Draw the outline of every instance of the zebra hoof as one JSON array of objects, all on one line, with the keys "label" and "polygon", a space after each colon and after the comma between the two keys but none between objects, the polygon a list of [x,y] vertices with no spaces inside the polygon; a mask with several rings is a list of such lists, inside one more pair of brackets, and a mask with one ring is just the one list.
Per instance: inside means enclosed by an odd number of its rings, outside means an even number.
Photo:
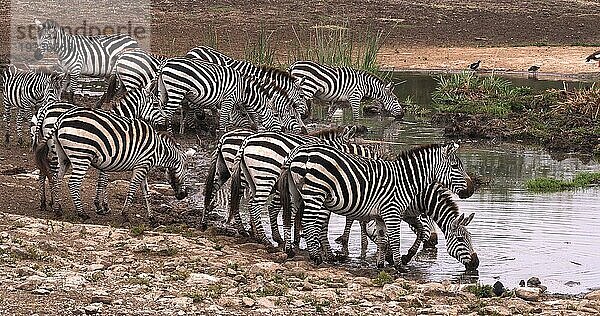
[{"label": "zebra hoof", "polygon": [[384,263],[382,262],[378,262],[377,264],[377,268],[379,269],[383,269],[384,267]]},{"label": "zebra hoof", "polygon": [[47,210],[46,204],[47,203],[44,202],[40,203],[40,211],[42,212],[46,212]]},{"label": "zebra hoof", "polygon": [[272,245],[266,245],[266,249],[268,253],[275,253],[279,252],[279,249]]},{"label": "zebra hoof", "polygon": [[404,266],[400,265],[395,265],[397,266],[394,266],[397,272],[402,273],[407,273],[408,271]]},{"label": "zebra hoof", "polygon": [[81,212],[78,212],[77,215],[82,221],[85,221],[89,219],[91,217],[85,213]]},{"label": "zebra hoof", "polygon": [[402,255],[401,257],[401,261],[403,265],[405,265],[413,258],[410,256],[406,255]]},{"label": "zebra hoof", "polygon": [[310,259],[317,265],[319,265],[323,263],[323,259],[321,255],[310,255]]},{"label": "zebra hoof", "polygon": [[202,222],[201,224],[200,222],[199,229],[204,232],[205,231],[208,229],[208,224],[206,222]]},{"label": "zebra hoof", "polygon": [[61,217],[62,215],[62,208],[59,203],[57,206],[53,206],[53,212],[57,217]]},{"label": "zebra hoof", "polygon": [[107,207],[102,208],[96,209],[96,214],[104,216],[105,215],[111,214],[110,213],[110,209]]},{"label": "zebra hoof", "polygon": [[290,259],[294,257],[295,255],[295,251],[292,249],[288,249],[284,252],[286,252],[288,259]]},{"label": "zebra hoof", "polygon": [[341,263],[346,262],[349,258],[350,257],[346,254],[342,253],[336,255],[336,261],[341,262]]},{"label": "zebra hoof", "polygon": [[392,254],[388,253],[385,257],[385,261],[389,263],[389,264],[393,266],[394,264],[394,260]]}]

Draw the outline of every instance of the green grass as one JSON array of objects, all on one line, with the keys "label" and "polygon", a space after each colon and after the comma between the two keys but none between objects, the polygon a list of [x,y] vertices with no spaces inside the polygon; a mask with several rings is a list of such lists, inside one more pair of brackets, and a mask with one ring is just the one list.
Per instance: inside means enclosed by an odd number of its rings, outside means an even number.
[{"label": "green grass", "polygon": [[388,273],[384,271],[381,271],[375,279],[373,279],[373,284],[377,285],[378,286],[383,286],[386,284],[390,284],[394,282],[394,278]]},{"label": "green grass", "polygon": [[137,225],[130,228],[130,234],[135,237],[142,236],[144,233],[148,228],[143,224],[139,225]]},{"label": "green grass", "polygon": [[245,47],[244,54],[245,52],[245,60],[246,60],[256,65],[267,66],[274,66],[275,59],[275,51],[271,44],[271,36],[273,35],[273,31],[268,31],[263,28],[258,32],[258,37],[256,41],[252,42],[253,41],[249,40]]},{"label": "green grass", "polygon": [[592,185],[596,185],[600,184],[600,172],[592,173],[588,172],[579,173],[571,180],[567,180],[543,177],[528,180],[525,184],[527,190],[534,192],[556,192],[575,189],[588,187]]},{"label": "green grass", "polygon": [[494,297],[493,289],[491,285],[483,285],[479,283],[476,284],[467,286],[465,289],[467,291],[474,294],[476,297],[481,298],[487,298]]}]

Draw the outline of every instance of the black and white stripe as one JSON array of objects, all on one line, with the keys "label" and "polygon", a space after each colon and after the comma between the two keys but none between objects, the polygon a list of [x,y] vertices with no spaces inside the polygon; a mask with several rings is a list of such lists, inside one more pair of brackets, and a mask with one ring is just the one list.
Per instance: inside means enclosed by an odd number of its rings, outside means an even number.
[{"label": "black and white stripe", "polygon": [[[247,137],[242,144],[236,155],[232,177],[230,210],[230,214],[236,214],[239,210],[240,199],[242,190],[242,180],[246,183],[246,187],[250,190],[249,203],[250,220],[252,231],[257,239],[266,245],[272,247],[271,241],[266,236],[261,223],[261,215],[263,210],[267,205],[267,200],[272,193],[278,178],[282,164],[290,151],[298,146],[305,144],[329,143],[339,145],[346,143],[358,132],[363,132],[364,128],[355,126],[348,129],[343,128],[337,129],[323,130],[308,136],[292,134],[269,132],[258,133]],[[271,223],[273,239],[278,243],[283,243],[276,222],[278,212],[277,201],[268,205]]]},{"label": "black and white stripe", "polygon": [[[393,256],[393,260],[399,268],[401,262],[400,245],[400,224],[414,196],[425,189],[431,183],[440,181],[463,199],[473,194],[473,183],[465,171],[460,160],[456,155],[457,143],[450,144],[421,146],[400,154],[397,161],[369,160],[343,153],[333,147],[323,145],[298,147],[291,153],[282,168],[280,185],[281,199],[284,206],[284,213],[291,212],[292,203],[297,206],[302,202],[304,206],[302,225],[311,259],[318,263],[322,262],[319,240],[320,232],[325,226],[329,212],[364,221],[378,219],[380,230],[384,224],[389,236],[389,243]],[[378,258],[378,266],[383,266],[383,261]],[[286,250],[292,247],[287,243]],[[378,249],[383,247],[380,241]]]},{"label": "black and white stripe", "polygon": [[3,119],[6,125],[5,142],[8,144],[10,140],[11,131],[11,112],[16,108],[16,123],[17,139],[20,144],[23,142],[22,133],[22,126],[24,119],[27,123],[36,111],[45,104],[60,100],[60,95],[66,86],[65,75],[52,72],[47,72],[43,70],[29,71],[18,70],[15,66],[11,65],[3,74],[4,80],[3,100],[4,106],[4,110]]},{"label": "black and white stripe", "polygon": [[59,63],[63,70],[70,75],[70,84],[68,90],[72,96],[72,92],[78,81],[80,75],[85,75],[95,77],[109,77],[112,72],[117,55],[124,49],[139,47],[138,43],[131,36],[122,34],[93,36],[75,35],[70,35],[56,22],[52,20],[46,20],[43,24],[40,20],[34,19],[38,30],[37,39],[39,51],[42,55],[48,52],[52,52],[57,54]]},{"label": "black and white stripe", "polygon": [[[78,215],[86,219],[81,200],[80,191],[81,183],[89,167],[92,166],[102,171],[101,175],[106,178],[99,179],[97,192],[105,192],[107,181],[106,172],[134,171],[122,212],[125,217],[137,188],[141,185],[146,204],[147,216],[151,214],[148,198],[148,188],[146,176],[150,168],[158,165],[168,169],[169,181],[178,200],[188,196],[184,184],[187,173],[185,154],[172,138],[166,135],[157,133],[150,124],[142,120],[121,117],[107,112],[82,108],[72,108],[59,117],[50,132],[42,138],[35,151],[36,161],[41,170],[46,176],[50,176],[47,141],[52,137],[59,163],[59,169],[52,188],[55,192],[69,164],[73,169],[69,181],[69,189]],[[54,210],[61,209],[55,193]],[[105,202],[105,196],[100,198]]]},{"label": "black and white stripe", "polygon": [[[403,264],[409,262],[416,253],[420,245],[420,242],[429,240],[430,233],[435,231],[435,225],[439,226],[444,234],[446,241],[447,252],[453,257],[463,264],[468,269],[477,269],[479,262],[477,255],[473,248],[472,243],[471,236],[466,227],[474,217],[474,213],[465,218],[464,214],[460,213],[458,207],[452,197],[452,192],[442,185],[438,183],[432,183],[423,191],[416,196],[408,207],[405,219],[413,230],[418,234],[417,239],[406,255],[401,256]],[[374,221],[367,223],[366,232],[373,241],[376,234],[376,226]]]},{"label": "black and white stripe", "polygon": [[205,46],[201,46],[191,49],[184,57],[197,59],[232,68],[246,75],[253,76],[266,83],[272,83],[286,91],[294,103],[294,108],[302,118],[307,117],[309,113],[307,103],[301,87],[304,79],[299,79],[294,77],[287,72],[281,70],[276,68],[264,66],[257,66],[247,61],[234,59],[211,47]]},{"label": "black and white stripe", "polygon": [[386,84],[379,78],[366,72],[349,67],[334,67],[323,65],[310,61],[297,61],[288,68],[288,71],[295,77],[303,79],[301,87],[302,87],[304,96],[308,99],[318,99],[324,101],[331,102],[329,117],[334,113],[336,102],[349,102],[352,109],[353,117],[355,119],[359,118],[360,106],[361,100],[366,97],[373,99],[377,102],[392,116],[399,118],[403,117],[404,111],[393,91],[394,85],[391,83]]},{"label": "black and white stripe", "polygon": [[268,130],[281,130],[282,121],[290,130],[299,131],[304,127],[302,121],[297,120],[292,103],[283,90],[277,89],[275,94],[269,94],[269,89],[259,81],[250,77],[246,77],[230,68],[206,62],[184,58],[170,58],[158,73],[157,84],[161,101],[168,120],[171,121],[174,111],[180,108],[183,100],[188,100],[191,105],[209,108],[220,108],[219,129],[223,132],[232,126],[228,116],[236,104],[242,104],[246,106],[246,111],[253,120],[262,128]]}]

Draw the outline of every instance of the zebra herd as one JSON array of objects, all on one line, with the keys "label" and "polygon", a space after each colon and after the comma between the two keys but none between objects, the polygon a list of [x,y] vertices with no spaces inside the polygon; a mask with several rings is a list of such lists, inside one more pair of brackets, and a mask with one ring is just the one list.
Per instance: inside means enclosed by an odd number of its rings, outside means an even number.
[{"label": "zebra herd", "polygon": [[[367,130],[363,125],[329,128],[308,133],[303,120],[310,115],[312,100],[330,101],[330,115],[341,102],[351,103],[353,118],[359,118],[361,99],[372,98],[388,114],[400,119],[405,113],[393,91],[393,85],[371,74],[348,67],[331,67],[308,61],[297,61],[285,71],[234,59],[210,47],[200,46],[192,49],[183,57],[164,58],[145,51],[128,35],[92,36],[70,35],[54,21],[36,21],[39,49],[34,56],[40,60],[46,53],[56,53],[60,67],[66,74],[21,71],[12,66],[3,75],[6,130],[5,141],[10,142],[10,109],[17,107],[17,138],[22,142],[21,121],[33,115],[31,131],[35,160],[40,170],[40,208],[46,209],[45,181],[49,183],[51,209],[59,215],[62,209],[58,193],[65,171],[72,169],[67,185],[78,216],[87,219],[80,194],[82,181],[90,166],[99,170],[94,205],[98,214],[107,214],[110,210],[106,192],[109,172],[133,171],[122,213],[125,217],[139,186],[144,197],[147,216],[151,216],[147,176],[149,170],[157,165],[164,168],[176,198],[183,199],[188,196],[187,163],[192,153],[184,151],[173,137],[173,121],[177,111],[211,112],[218,117],[219,141],[212,155],[204,192],[204,207],[200,215],[203,225],[216,206],[216,198],[229,185],[229,222],[234,221],[241,234],[250,234],[270,250],[276,250],[262,223],[262,213],[268,212],[272,240],[291,257],[296,253],[301,235],[305,238],[310,258],[317,264],[336,259],[329,242],[327,227],[332,212],[346,217],[345,233],[335,241],[342,243],[342,254],[348,256],[348,237],[353,221],[359,221],[361,226],[361,257],[365,256],[367,237],[377,243],[377,266],[383,267],[385,259],[399,269],[410,261],[423,242],[436,244],[435,225],[444,232],[448,252],[468,269],[477,269],[479,261],[466,228],[473,218],[460,213],[451,194],[466,198],[473,194],[473,184],[457,155],[458,143],[419,146],[402,153],[392,160],[383,159],[370,148],[355,142]],[[73,91],[81,75],[109,78],[107,90],[97,105],[112,102],[109,110],[79,106],[73,103]],[[400,225],[403,220],[410,225],[418,236],[406,255],[400,254]],[[244,219],[239,209],[244,195],[248,198],[249,217]],[[280,215],[283,219],[283,238],[278,223]],[[61,92],[66,92],[69,102],[61,101]]]}]

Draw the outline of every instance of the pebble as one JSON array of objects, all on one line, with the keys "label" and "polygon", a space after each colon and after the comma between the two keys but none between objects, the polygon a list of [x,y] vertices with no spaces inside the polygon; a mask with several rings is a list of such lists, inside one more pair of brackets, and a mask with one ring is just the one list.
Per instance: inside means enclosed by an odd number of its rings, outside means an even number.
[{"label": "pebble", "polygon": [[585,295],[585,299],[592,300],[600,301],[600,290],[596,290],[596,291],[591,292]]},{"label": "pebble", "polygon": [[261,297],[255,302],[259,305],[263,307],[268,308],[270,309],[275,307],[275,303],[266,297]]},{"label": "pebble", "polygon": [[102,307],[102,303],[92,303],[92,304],[85,306],[84,309],[85,313],[89,315],[95,314],[99,313]]},{"label": "pebble", "polygon": [[252,298],[247,297],[243,297],[242,299],[242,303],[243,303],[245,307],[250,307],[254,306],[255,302]]},{"label": "pebble", "polygon": [[529,301],[538,301],[540,297],[541,289],[540,289],[536,287],[517,287],[515,290],[515,295],[520,298]]},{"label": "pebble", "polygon": [[192,273],[188,276],[187,281],[187,283],[193,285],[211,285],[215,283],[219,280],[218,278],[211,275],[200,273]]},{"label": "pebble", "polygon": [[34,294],[41,295],[46,295],[51,293],[51,291],[47,289],[43,288],[40,288],[32,290],[33,295]]}]

